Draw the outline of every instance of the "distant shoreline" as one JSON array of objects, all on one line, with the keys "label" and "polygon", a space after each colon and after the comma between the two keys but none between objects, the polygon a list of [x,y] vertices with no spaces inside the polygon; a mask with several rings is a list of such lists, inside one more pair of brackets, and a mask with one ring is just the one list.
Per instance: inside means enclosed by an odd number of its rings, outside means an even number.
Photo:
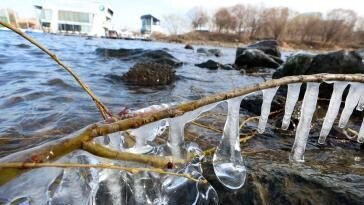
[{"label": "distant shoreline", "polygon": [[[206,45],[218,47],[225,47],[230,48],[243,47],[250,44],[254,43],[260,40],[265,40],[267,39],[245,40],[238,40],[236,35],[236,39],[233,39],[234,35],[221,33],[208,33],[196,32],[186,33],[188,34],[164,36],[166,35],[153,35],[153,39],[156,41],[172,43],[176,43],[196,45]],[[329,44],[325,44],[317,42],[297,42],[291,41],[291,42],[279,40],[279,47],[284,51],[302,51],[302,50],[314,52],[321,52],[337,50],[348,49],[356,49],[363,48],[364,46],[345,46]],[[212,40],[215,36],[217,40]]]}]

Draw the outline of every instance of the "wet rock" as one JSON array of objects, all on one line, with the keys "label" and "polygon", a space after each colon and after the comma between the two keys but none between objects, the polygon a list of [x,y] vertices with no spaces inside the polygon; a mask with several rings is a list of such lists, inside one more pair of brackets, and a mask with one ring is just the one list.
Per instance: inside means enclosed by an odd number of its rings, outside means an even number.
[{"label": "wet rock", "polygon": [[[307,75],[321,73],[343,74],[347,74],[364,73],[364,66],[362,58],[358,53],[354,51],[349,51],[342,50],[338,51],[314,55],[309,53],[299,53],[291,56],[287,58],[286,62],[278,69],[273,74],[273,79],[281,78],[286,76],[303,75]],[[320,87],[320,94],[319,94],[321,98],[330,98],[332,93],[333,85],[327,84],[322,84]],[[301,90],[301,93],[304,93],[304,85]],[[346,94],[344,91],[344,97]]]},{"label": "wet rock", "polygon": [[96,52],[98,55],[102,55],[106,57],[114,57],[119,58],[123,60],[133,60],[139,62],[148,62],[153,63],[166,64],[175,68],[181,66],[183,63],[170,54],[166,51],[162,49],[158,50],[154,50],[134,49],[124,49],[126,48],[116,49],[98,48],[97,47]]},{"label": "wet rock", "polygon": [[[245,110],[255,115],[259,116],[261,112],[262,98],[262,94],[258,95],[254,95],[248,96],[244,98],[243,99],[240,107]],[[283,108],[285,104],[285,98],[279,95],[279,93],[277,93],[273,100],[271,104],[271,111],[275,111]]]},{"label": "wet rock", "polygon": [[342,50],[338,51],[314,55],[306,53],[301,53],[288,57],[286,62],[274,73],[273,78],[280,78],[285,76],[298,75],[307,75],[321,73],[344,74],[364,73],[364,66],[362,57],[358,53],[354,51],[349,51]]},{"label": "wet rock", "polygon": [[195,64],[195,66],[202,68],[206,68],[212,70],[217,70],[221,65],[221,64],[217,62],[212,60],[208,60],[208,61],[198,64]]},{"label": "wet rock", "polygon": [[244,52],[245,50],[250,49],[257,49],[263,51],[265,54],[273,56],[280,58],[281,56],[281,54],[278,46],[278,42],[274,40],[263,40],[265,41],[260,41],[254,44],[249,45],[245,47],[243,47],[237,48],[236,54],[236,58]]},{"label": "wet rock", "polygon": [[193,46],[189,44],[186,44],[184,48],[187,49],[189,49],[194,50]]},{"label": "wet rock", "polygon": [[175,71],[172,66],[166,65],[167,64],[151,63],[137,63],[126,73],[122,76],[122,79],[127,82],[135,85],[148,86],[167,85],[175,81],[176,78]]},{"label": "wet rock", "polygon": [[257,49],[245,49],[235,60],[235,64],[238,68],[245,69],[249,73],[249,69],[258,67],[273,68],[277,68],[279,67],[281,62],[278,62],[273,58],[262,51]]},{"label": "wet rock", "polygon": [[199,48],[195,51],[198,53],[202,53],[208,55],[212,55],[218,57],[222,56],[222,53],[220,49],[211,49]]}]

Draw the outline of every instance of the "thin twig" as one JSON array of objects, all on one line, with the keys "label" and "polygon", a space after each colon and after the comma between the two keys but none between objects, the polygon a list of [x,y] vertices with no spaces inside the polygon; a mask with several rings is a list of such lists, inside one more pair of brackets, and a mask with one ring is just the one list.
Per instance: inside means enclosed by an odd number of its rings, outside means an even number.
[{"label": "thin twig", "polygon": [[0,20],[0,24],[5,27],[10,29],[21,36],[22,37],[27,40],[31,43],[39,48],[45,53],[49,55],[53,60],[71,74],[81,87],[85,90],[95,103],[101,114],[104,119],[105,119],[112,116],[111,112],[108,109],[98,98],[91,90],[80,78],[72,69],[72,68],[68,66],[63,62],[53,53],[34,39],[19,29],[16,28],[10,24]]},{"label": "thin twig", "polygon": [[84,142],[82,147],[84,150],[89,152],[97,156],[103,157],[105,158],[121,160],[129,161],[133,161],[141,163],[148,164],[154,167],[163,168],[167,168],[171,164],[175,165],[182,164],[186,163],[186,161],[182,159],[180,159],[170,156],[162,156],[144,155],[125,152],[116,151],[96,143],[88,142]]},{"label": "thin twig", "polygon": [[183,177],[191,180],[197,182],[201,182],[205,183],[208,181],[193,178],[191,175],[187,174],[182,174],[171,172],[166,171],[162,169],[156,168],[144,168],[126,167],[109,164],[88,164],[66,163],[33,163],[25,162],[27,163],[19,162],[13,162],[11,163],[0,163],[0,168],[4,168],[4,169],[8,168],[21,169],[29,169],[45,167],[67,168],[89,168],[108,169],[112,169],[129,172],[133,174],[137,174],[137,173],[145,171],[146,172],[153,172],[161,174],[168,175]]}]

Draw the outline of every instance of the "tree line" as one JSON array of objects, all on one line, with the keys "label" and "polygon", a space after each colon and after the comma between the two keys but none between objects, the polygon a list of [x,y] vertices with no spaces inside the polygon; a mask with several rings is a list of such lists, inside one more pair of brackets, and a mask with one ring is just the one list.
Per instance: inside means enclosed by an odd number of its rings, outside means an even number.
[{"label": "tree line", "polygon": [[[191,9],[187,14],[187,18],[175,15],[169,15],[164,17],[168,29],[171,34],[180,34],[192,29],[196,31],[206,31],[231,34],[236,35],[239,40],[275,39],[285,41],[291,41],[304,43],[311,42],[318,42],[326,44],[364,44],[364,18],[358,15],[355,11],[347,9],[334,9],[325,14],[318,12],[312,12],[302,13],[294,11],[286,7],[279,7],[267,8],[256,6],[239,4],[231,7],[223,7],[218,9],[214,12],[210,13],[202,7],[196,7]],[[189,29],[185,25],[190,25]]]}]

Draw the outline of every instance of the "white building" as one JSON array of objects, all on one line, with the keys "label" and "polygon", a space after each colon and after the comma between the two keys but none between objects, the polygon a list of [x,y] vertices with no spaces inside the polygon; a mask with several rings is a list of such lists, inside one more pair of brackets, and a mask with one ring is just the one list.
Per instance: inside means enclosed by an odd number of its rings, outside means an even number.
[{"label": "white building", "polygon": [[80,35],[101,36],[108,36],[108,31],[112,28],[111,22],[113,15],[113,11],[110,6],[100,1],[72,0],[45,0],[42,5],[35,5],[35,8],[39,10],[39,19],[41,27],[44,31],[54,33],[63,33]]},{"label": "white building", "polygon": [[154,32],[157,32],[161,33],[163,32],[161,27],[160,24],[160,20],[153,16],[149,14],[141,16],[142,26],[141,30],[141,34],[150,34]]}]

